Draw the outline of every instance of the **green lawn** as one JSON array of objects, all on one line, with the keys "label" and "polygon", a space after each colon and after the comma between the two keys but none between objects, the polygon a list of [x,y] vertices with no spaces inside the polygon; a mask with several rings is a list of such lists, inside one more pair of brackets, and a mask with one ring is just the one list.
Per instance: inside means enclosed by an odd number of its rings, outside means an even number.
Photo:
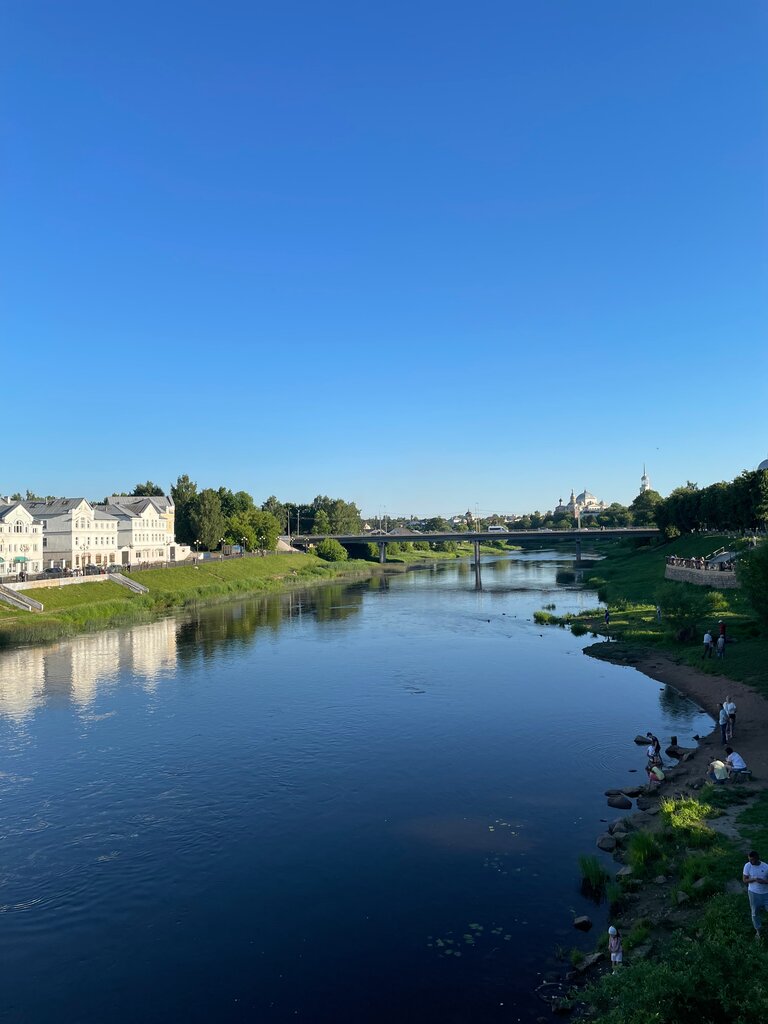
[{"label": "green lawn", "polygon": [[59,588],[31,588],[26,592],[40,600],[46,608],[42,613],[28,613],[0,604],[0,647],[23,643],[45,642],[80,632],[149,619],[165,610],[242,595],[270,592],[336,579],[368,576],[379,570],[375,563],[356,561],[328,563],[312,555],[298,554],[277,554],[259,558],[247,558],[205,562],[197,566],[185,566],[136,572],[131,575],[150,589],[148,594],[137,595],[111,581],[93,582],[86,579],[81,583]]},{"label": "green lawn", "polygon": [[[720,590],[664,581],[666,555],[676,554],[682,557],[704,556],[729,545],[729,538],[716,535],[690,535],[662,545],[635,547],[629,542],[623,542],[606,551],[606,558],[584,572],[587,585],[595,588],[611,610],[609,635],[630,647],[660,649],[680,662],[688,663],[705,672],[744,682],[768,696],[768,637],[760,631],[751,611],[739,590]],[[693,639],[683,642],[678,641],[671,623],[656,618],[656,603],[660,593],[682,586],[687,593],[703,599],[705,606],[696,617]],[[701,638],[706,628],[715,628],[720,618],[726,622],[729,640],[725,659],[701,659]],[[604,609],[597,608],[576,618],[594,633],[605,634]]]}]

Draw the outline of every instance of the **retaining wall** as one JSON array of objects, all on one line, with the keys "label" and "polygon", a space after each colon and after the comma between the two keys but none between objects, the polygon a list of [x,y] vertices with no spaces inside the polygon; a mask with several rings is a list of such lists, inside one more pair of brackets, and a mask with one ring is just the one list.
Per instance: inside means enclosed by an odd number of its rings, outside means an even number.
[{"label": "retaining wall", "polygon": [[719,589],[727,589],[738,588],[739,584],[736,575],[733,571],[703,570],[671,565],[666,565],[665,570],[665,579],[690,583],[702,586],[707,586]]}]

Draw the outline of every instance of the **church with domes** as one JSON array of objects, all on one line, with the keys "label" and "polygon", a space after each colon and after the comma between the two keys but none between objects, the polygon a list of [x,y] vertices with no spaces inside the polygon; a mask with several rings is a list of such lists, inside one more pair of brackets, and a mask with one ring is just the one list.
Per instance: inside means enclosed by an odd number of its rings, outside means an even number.
[{"label": "church with domes", "polygon": [[568,503],[564,504],[561,497],[558,504],[554,510],[554,514],[567,514],[577,518],[598,515],[607,508],[606,504],[586,489],[576,496],[572,489]]}]

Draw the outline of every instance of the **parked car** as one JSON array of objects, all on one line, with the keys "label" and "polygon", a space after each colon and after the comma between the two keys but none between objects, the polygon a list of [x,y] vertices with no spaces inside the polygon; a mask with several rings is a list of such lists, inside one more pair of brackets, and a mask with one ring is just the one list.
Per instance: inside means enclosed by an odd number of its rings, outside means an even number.
[{"label": "parked car", "polygon": [[122,572],[125,568],[124,566],[114,563],[107,566],[107,573],[118,573]]},{"label": "parked car", "polygon": [[98,565],[90,564],[85,566],[83,571],[85,575],[96,575],[100,574],[102,570]]},{"label": "parked car", "polygon": [[64,570],[60,567],[56,566],[52,566],[43,570],[43,576],[51,578],[58,577],[62,577],[65,575]]}]

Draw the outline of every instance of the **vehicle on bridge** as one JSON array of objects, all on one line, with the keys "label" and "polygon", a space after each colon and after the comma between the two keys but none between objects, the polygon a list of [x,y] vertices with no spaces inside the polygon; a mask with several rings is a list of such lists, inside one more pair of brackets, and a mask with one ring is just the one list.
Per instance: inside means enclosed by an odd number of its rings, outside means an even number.
[{"label": "vehicle on bridge", "polygon": [[507,533],[509,529],[505,526],[499,525],[491,525],[487,527],[487,532],[492,533]]}]

